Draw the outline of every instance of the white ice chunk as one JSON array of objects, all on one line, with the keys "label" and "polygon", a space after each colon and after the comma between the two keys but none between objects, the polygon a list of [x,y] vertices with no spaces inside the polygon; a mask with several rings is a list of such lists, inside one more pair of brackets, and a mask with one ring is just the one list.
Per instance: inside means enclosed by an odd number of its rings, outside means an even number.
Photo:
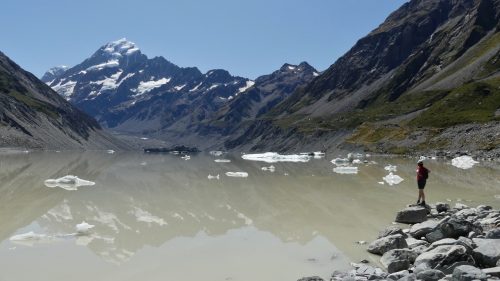
[{"label": "white ice chunk", "polygon": [[271,165],[268,167],[262,167],[261,169],[264,171],[275,172],[275,166]]},{"label": "white ice chunk", "polygon": [[214,162],[221,163],[229,163],[232,161],[228,159],[215,159]]},{"label": "white ice chunk", "polygon": [[218,176],[213,176],[209,174],[208,177],[209,180],[215,179],[219,180],[220,178],[219,174],[216,175]]},{"label": "white ice chunk", "polygon": [[76,225],[76,232],[81,235],[86,234],[88,234],[92,228],[96,227],[95,226],[87,223],[88,222],[82,221],[82,223]]},{"label": "white ice chunk", "polygon": [[389,172],[396,172],[397,170],[397,166],[389,164],[390,165],[385,166],[384,169]]},{"label": "white ice chunk", "polygon": [[383,177],[383,180],[388,183],[388,184],[392,186],[392,185],[396,185],[402,182],[404,179],[397,175],[394,175],[391,171],[387,176]]},{"label": "white ice chunk", "polygon": [[386,183],[383,181],[380,182],[378,182],[378,184],[383,185]]},{"label": "white ice chunk", "polygon": [[333,172],[340,174],[357,174],[358,172],[358,167],[342,166],[341,167],[337,167],[333,169]]},{"label": "white ice chunk", "polygon": [[299,155],[295,154],[289,155],[281,155],[277,153],[273,152],[265,152],[267,153],[257,154],[246,154],[242,155],[242,158],[246,160],[256,161],[260,161],[268,163],[287,162],[306,162],[310,161],[311,156],[305,155]]},{"label": "white ice chunk", "polygon": [[248,177],[248,173],[244,172],[225,172],[226,176],[231,177],[241,177],[245,178]]},{"label": "white ice chunk", "polygon": [[362,160],[358,159],[354,159],[352,162],[352,164],[361,164],[364,162]]},{"label": "white ice chunk", "polygon": [[189,160],[192,158],[188,155],[184,155],[186,156],[182,156],[181,159],[185,160]]},{"label": "white ice chunk", "polygon": [[336,158],[332,160],[331,159],[331,163],[332,163],[338,166],[342,165],[346,165],[350,163],[350,160],[347,158]]},{"label": "white ice chunk", "polygon": [[113,150],[107,150],[107,153],[109,154],[113,154],[116,152]]},{"label": "white ice chunk", "polygon": [[462,169],[469,169],[473,167],[474,165],[480,163],[477,161],[473,160],[473,158],[469,156],[461,156],[453,159],[452,158],[451,164],[456,167]]},{"label": "white ice chunk", "polygon": [[68,175],[57,179],[49,179],[44,182],[45,186],[53,188],[56,187],[64,188],[63,189],[72,191],[77,190],[78,187],[83,186],[91,186],[95,185],[95,182],[84,180],[72,175]]}]

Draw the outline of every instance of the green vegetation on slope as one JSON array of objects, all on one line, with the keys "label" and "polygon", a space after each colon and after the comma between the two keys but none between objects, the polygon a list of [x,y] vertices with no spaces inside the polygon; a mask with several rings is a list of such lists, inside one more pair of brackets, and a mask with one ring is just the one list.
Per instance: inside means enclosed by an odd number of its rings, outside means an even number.
[{"label": "green vegetation on slope", "polygon": [[484,122],[499,120],[495,115],[495,111],[500,107],[500,79],[496,79],[480,82],[474,82],[463,85],[453,90],[442,99],[438,101],[431,106],[424,112],[409,123],[409,126],[442,128],[465,123]]}]

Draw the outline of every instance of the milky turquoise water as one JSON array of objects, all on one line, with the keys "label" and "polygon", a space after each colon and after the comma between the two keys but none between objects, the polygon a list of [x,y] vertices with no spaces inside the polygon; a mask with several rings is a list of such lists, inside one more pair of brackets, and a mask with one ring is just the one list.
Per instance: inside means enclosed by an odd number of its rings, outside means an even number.
[{"label": "milky turquoise water", "polygon": [[[0,155],[0,280],[272,280],[296,280],[304,276],[319,275],[326,278],[335,270],[349,269],[349,262],[368,259],[376,263],[377,257],[367,255],[364,246],[354,243],[361,240],[372,241],[383,226],[391,225],[396,211],[416,199],[415,159],[378,157],[370,158],[378,164],[360,164],[358,175],[341,175],[333,172],[334,165],[329,161],[338,155],[303,163],[274,163],[275,173],[260,169],[272,164],[242,160],[239,154],[225,156],[232,163],[214,163],[215,157],[203,153],[185,161],[174,155],[151,155],[139,153],[119,153],[93,152],[79,153],[34,152],[29,154]],[[426,164],[432,171],[426,190],[429,202],[448,201],[452,205],[458,202],[470,205],[487,204],[500,208],[500,177],[499,170],[480,165],[468,170],[457,169],[445,161],[428,160]],[[94,186],[80,187],[75,191],[45,187],[45,179],[62,177],[69,174],[95,182]],[[393,186],[378,184],[387,173],[383,167],[388,164],[398,165],[397,175],[405,179],[401,184]],[[12,242],[9,237],[31,231],[46,236],[42,239]],[[89,235],[74,236],[75,225],[84,221],[96,226]],[[249,173],[248,178],[230,178],[224,175],[227,171]],[[221,176],[219,180],[207,180],[208,174]]]}]

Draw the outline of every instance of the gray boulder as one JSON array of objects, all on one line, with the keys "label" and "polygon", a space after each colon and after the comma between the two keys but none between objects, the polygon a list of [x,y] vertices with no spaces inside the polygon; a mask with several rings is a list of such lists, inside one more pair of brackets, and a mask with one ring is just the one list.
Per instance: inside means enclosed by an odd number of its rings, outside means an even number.
[{"label": "gray boulder", "polygon": [[464,246],[460,245],[441,245],[429,251],[423,253],[418,256],[413,264],[420,269],[418,270],[435,269],[450,269],[450,265],[454,265],[458,262],[474,263],[471,256],[467,254],[467,250]]},{"label": "gray boulder", "polygon": [[440,221],[432,220],[428,220],[421,223],[414,224],[410,229],[409,234],[414,237],[418,239],[433,231],[438,225]]},{"label": "gray boulder", "polygon": [[368,245],[367,251],[374,254],[382,255],[386,252],[390,250],[397,249],[407,248],[408,246],[404,237],[400,234],[394,234],[396,235],[392,235],[377,239]]},{"label": "gray boulder", "polygon": [[402,210],[397,213],[395,221],[400,223],[404,223],[411,224],[420,223],[426,220],[427,216],[427,210],[425,207],[419,206],[411,206],[413,207],[408,207]]},{"label": "gray boulder", "polygon": [[500,228],[494,228],[487,232],[485,238],[490,239],[500,239]]},{"label": "gray boulder", "polygon": [[441,202],[437,202],[436,205],[436,210],[438,213],[445,212],[446,212],[450,209],[450,205],[446,203]]},{"label": "gray boulder", "polygon": [[410,274],[405,276],[399,279],[398,281],[413,281],[417,280],[416,275],[412,273]]},{"label": "gray boulder", "polygon": [[500,239],[486,239],[474,238],[473,241],[477,246],[473,251],[473,255],[475,259],[479,266],[484,267],[495,267],[500,259]]},{"label": "gray boulder", "polygon": [[459,239],[447,238],[437,241],[433,243],[428,247],[426,251],[430,251],[440,246],[447,245],[460,245],[465,247],[467,251],[468,254],[472,254],[473,248],[475,248],[475,246],[472,240],[464,237],[460,237]]},{"label": "gray boulder", "polygon": [[452,277],[452,281],[463,281],[482,280],[486,280],[487,278],[486,274],[480,270],[480,269],[473,266],[467,265],[461,265],[463,266],[459,266],[454,269]]},{"label": "gray boulder", "polygon": [[382,265],[386,268],[388,273],[392,273],[408,269],[412,265],[416,258],[417,254],[411,250],[407,249],[393,249],[384,253],[380,261]]},{"label": "gray boulder", "polygon": [[400,234],[405,237],[407,236],[400,227],[394,226],[389,226],[379,233],[379,236],[376,238],[381,238],[392,235],[399,234]]},{"label": "gray boulder", "polygon": [[438,270],[433,269],[429,269],[427,270],[422,271],[418,273],[417,274],[417,279],[421,280],[432,281],[437,281],[445,277],[445,274],[442,272]]},{"label": "gray boulder", "polygon": [[431,232],[426,234],[425,237],[425,238],[429,243],[433,243],[440,240],[445,238],[446,237],[442,230],[440,229],[436,229]]},{"label": "gray boulder", "polygon": [[410,274],[408,270],[404,270],[396,272],[390,274],[387,276],[387,280],[393,280],[395,281],[400,279]]},{"label": "gray boulder", "polygon": [[500,277],[500,267],[497,266],[497,267],[483,269],[483,272],[488,275],[496,277]]},{"label": "gray boulder", "polygon": [[405,239],[407,243],[409,248],[412,249],[422,246],[426,246],[426,247],[430,245],[427,241],[413,238],[411,237],[409,237]]}]

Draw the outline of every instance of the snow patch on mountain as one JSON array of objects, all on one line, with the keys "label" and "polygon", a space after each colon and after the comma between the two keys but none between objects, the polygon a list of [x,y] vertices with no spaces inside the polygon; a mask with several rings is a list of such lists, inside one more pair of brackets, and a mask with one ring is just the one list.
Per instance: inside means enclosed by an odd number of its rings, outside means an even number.
[{"label": "snow patch on mountain", "polygon": [[76,81],[68,81],[63,84],[64,83],[62,82],[66,80],[61,80],[57,85],[52,86],[53,89],[67,100],[69,100],[74,91],[74,89],[77,83]]},{"label": "snow patch on mountain", "polygon": [[255,82],[250,80],[248,81],[246,81],[246,85],[238,89],[238,93],[242,93],[249,89],[250,88],[255,85]]},{"label": "snow patch on mountain", "polygon": [[171,78],[167,78],[163,78],[155,81],[156,80],[148,81],[141,81],[139,84],[138,88],[133,90],[136,94],[135,96],[143,95],[145,93],[149,92],[154,89],[162,86],[170,82]]},{"label": "snow patch on mountain", "polygon": [[92,66],[86,69],[86,71],[101,70],[105,68],[112,68],[119,67],[119,62],[117,59],[113,59],[108,61],[107,62]]},{"label": "snow patch on mountain", "polygon": [[118,56],[126,55],[130,55],[136,52],[140,51],[140,50],[133,42],[129,41],[125,38],[123,38],[116,41],[112,42],[109,43],[104,46],[104,52],[108,53],[110,55],[115,57]]}]

